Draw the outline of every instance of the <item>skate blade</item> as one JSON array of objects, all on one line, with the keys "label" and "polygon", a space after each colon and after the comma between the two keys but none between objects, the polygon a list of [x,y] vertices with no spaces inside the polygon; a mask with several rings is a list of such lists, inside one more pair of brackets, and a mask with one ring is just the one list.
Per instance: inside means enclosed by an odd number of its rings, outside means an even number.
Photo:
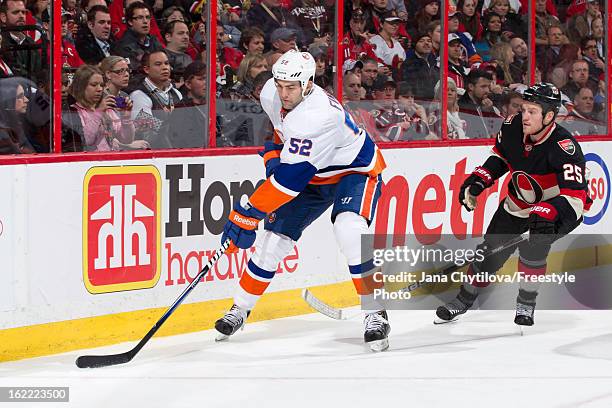
[{"label": "skate blade", "polygon": [[216,337],[215,338],[215,342],[221,342],[226,341],[231,337],[229,336],[221,333],[217,333]]},{"label": "skate blade", "polygon": [[454,319],[448,320],[443,320],[436,316],[434,319],[433,324],[436,325],[440,325],[450,323],[454,323],[458,321],[459,316],[455,317]]},{"label": "skate blade", "polygon": [[389,343],[388,338],[384,338],[386,339],[377,340],[366,343],[370,348],[372,352],[381,352],[387,350],[389,346]]}]

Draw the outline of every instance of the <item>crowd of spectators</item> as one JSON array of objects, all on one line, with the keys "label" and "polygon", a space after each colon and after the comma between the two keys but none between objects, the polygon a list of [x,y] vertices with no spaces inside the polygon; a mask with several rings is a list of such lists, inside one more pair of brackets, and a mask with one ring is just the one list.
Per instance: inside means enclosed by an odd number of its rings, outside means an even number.
[{"label": "crowd of spectators", "polygon": [[[342,53],[343,105],[376,142],[442,139],[444,133],[449,139],[490,138],[497,133],[504,117],[520,111],[522,91],[529,85],[528,0],[448,0],[445,17],[439,0],[349,0],[344,2],[344,30],[338,52]],[[203,147],[208,144],[207,71],[207,0],[63,0],[61,13],[62,103],[62,147],[64,151],[87,151]],[[287,50],[296,48],[311,53],[316,61],[315,83],[335,95],[335,0],[218,0],[216,32],[216,130],[218,146],[260,145],[272,136],[272,128],[258,101],[262,87],[271,76],[271,66]],[[535,79],[554,83],[563,93],[564,106],[559,116],[575,134],[602,134],[606,132],[605,29],[602,0],[535,0]],[[0,106],[0,154],[49,152],[49,72],[50,55],[49,0],[1,0],[0,5]],[[447,95],[442,95],[442,64],[447,64]],[[448,44],[447,61],[439,61],[443,41]],[[441,19],[448,25],[448,36],[443,39]],[[449,108],[444,116],[441,111],[444,97]],[[447,130],[440,129],[446,116]]]}]

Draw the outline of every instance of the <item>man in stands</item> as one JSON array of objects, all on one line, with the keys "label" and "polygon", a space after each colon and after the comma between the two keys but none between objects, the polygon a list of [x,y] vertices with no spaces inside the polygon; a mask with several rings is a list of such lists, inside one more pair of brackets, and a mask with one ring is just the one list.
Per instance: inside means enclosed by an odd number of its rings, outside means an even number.
[{"label": "man in stands", "polygon": [[173,87],[170,79],[171,69],[169,61],[165,51],[160,50],[144,54],[142,58],[142,67],[146,76],[138,85],[136,89],[130,94],[130,98],[133,102],[132,116],[139,136],[150,144],[151,148],[173,148],[168,136],[169,119],[175,107],[182,99],[180,92]]},{"label": "man in stands", "polygon": [[175,73],[183,73],[186,67],[193,62],[191,57],[185,52],[190,45],[189,30],[188,26],[183,21],[175,20],[165,25],[164,30],[164,37],[166,41],[166,51],[172,68]]},{"label": "man in stands", "polygon": [[[12,31],[8,30],[3,32],[2,39],[3,49],[7,51],[8,47],[12,49],[10,52],[5,52],[6,62],[12,71],[14,75],[26,77],[36,81],[36,76],[41,70],[42,64],[39,50],[35,49],[35,41],[23,31],[17,30]],[[25,25],[26,11],[24,0],[3,0],[0,4],[0,26],[4,29],[17,28]]]},{"label": "man in stands", "polygon": [[113,44],[111,37],[111,23],[110,12],[106,6],[96,5],[91,8],[87,13],[87,25],[80,28],[77,34],[76,41],[76,48],[79,55],[87,64],[96,65],[101,62],[104,58],[110,56],[110,50]]},{"label": "man in stands", "polygon": [[134,2],[126,9],[126,18],[128,29],[120,40],[113,45],[111,54],[122,56],[129,59],[131,68],[135,70],[140,68],[142,56],[146,53],[150,53],[164,49],[162,44],[153,36],[150,33],[152,14],[150,7],[142,2]]},{"label": "man in stands", "polygon": [[501,115],[497,108],[493,106],[493,103],[489,97],[492,80],[491,74],[481,69],[475,69],[469,73],[467,83],[467,91],[459,100],[460,114],[460,118],[467,122],[468,138],[491,138],[499,129]]},{"label": "man in stands", "polygon": [[587,87],[591,89],[592,93],[596,92],[598,82],[592,83],[589,80],[589,66],[586,60],[579,59],[574,61],[569,72],[569,82],[560,90],[572,100],[573,100],[578,93],[582,88]]}]

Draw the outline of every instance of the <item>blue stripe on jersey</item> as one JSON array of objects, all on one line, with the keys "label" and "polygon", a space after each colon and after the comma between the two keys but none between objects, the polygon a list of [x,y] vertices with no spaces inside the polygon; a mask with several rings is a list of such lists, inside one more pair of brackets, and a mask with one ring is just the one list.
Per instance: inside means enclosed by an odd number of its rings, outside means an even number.
[{"label": "blue stripe on jersey", "polygon": [[274,170],[274,178],[279,184],[288,189],[298,193],[304,190],[316,173],[316,169],[310,162],[304,161],[297,163],[290,164],[288,163],[282,163]]},{"label": "blue stripe on jersey", "polygon": [[248,265],[249,270],[255,275],[264,279],[271,279],[275,276],[275,271],[267,271],[259,267],[251,260],[249,260]]},{"label": "blue stripe on jersey", "polygon": [[375,153],[375,145],[366,134],[363,145],[353,162],[348,165],[341,165],[329,166],[316,172],[319,174],[327,172],[347,169],[354,168],[367,167],[372,161],[374,157]]},{"label": "blue stripe on jersey", "polygon": [[349,265],[349,270],[351,274],[361,274],[370,271],[376,267],[374,266],[373,259],[371,260],[365,262],[365,263],[358,265]]}]

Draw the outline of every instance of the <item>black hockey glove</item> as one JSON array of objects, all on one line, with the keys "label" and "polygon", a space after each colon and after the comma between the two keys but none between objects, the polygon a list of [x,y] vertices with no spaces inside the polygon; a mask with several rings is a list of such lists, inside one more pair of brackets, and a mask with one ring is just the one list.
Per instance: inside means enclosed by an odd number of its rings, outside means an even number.
[{"label": "black hockey glove", "polygon": [[542,244],[551,245],[556,239],[556,221],[558,217],[558,213],[556,208],[548,202],[542,202],[532,207],[530,212],[529,219],[530,242],[537,244]]},{"label": "black hockey glove", "polygon": [[494,181],[490,173],[484,167],[477,167],[474,171],[463,183],[460,188],[459,195],[459,201],[469,212],[476,208],[476,197],[481,194],[484,190],[492,185]]}]

